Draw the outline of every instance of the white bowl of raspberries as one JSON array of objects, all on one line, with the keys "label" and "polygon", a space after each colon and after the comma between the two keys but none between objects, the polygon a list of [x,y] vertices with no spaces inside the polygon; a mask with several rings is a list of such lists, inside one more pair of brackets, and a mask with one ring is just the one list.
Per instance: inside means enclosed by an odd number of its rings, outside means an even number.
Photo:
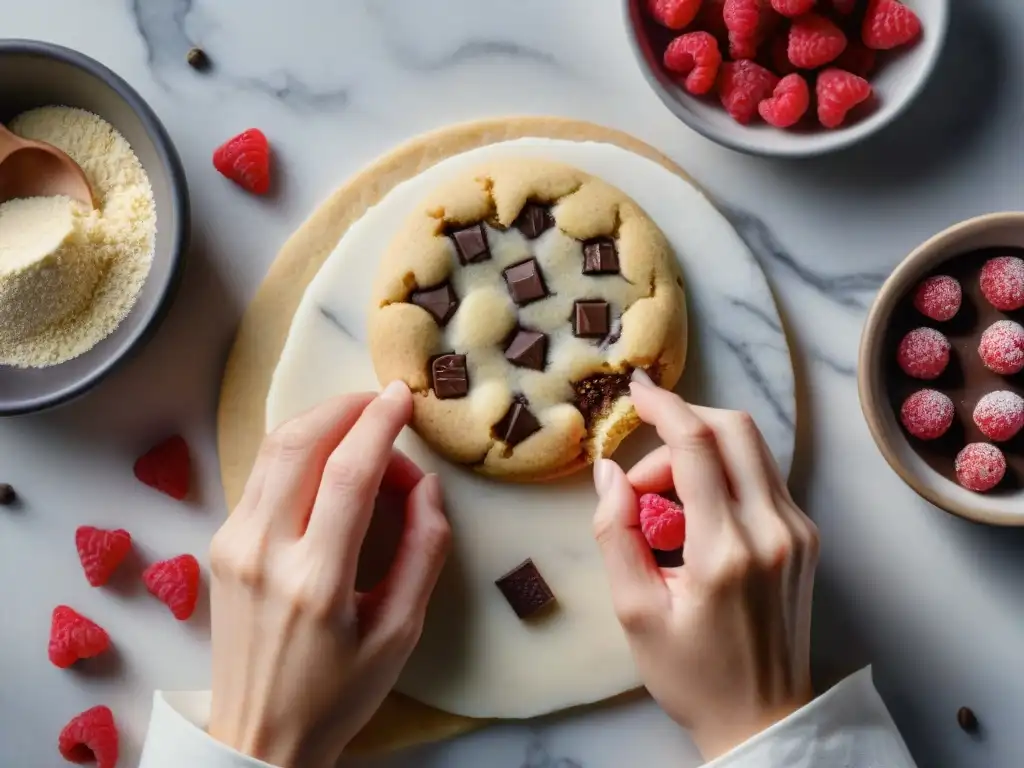
[{"label": "white bowl of raspberries", "polygon": [[626,21],[641,70],[660,99],[682,121],[711,140],[740,151],[766,156],[809,157],[847,147],[890,123],[922,89],[938,59],[948,27],[948,0],[624,0]]},{"label": "white bowl of raspberries", "polygon": [[1024,213],[1000,213],[980,217],[952,227],[919,247],[893,273],[878,294],[863,331],[858,374],[862,408],[873,437],[888,462],[914,490],[934,504],[969,519],[1000,525],[1024,525]]}]

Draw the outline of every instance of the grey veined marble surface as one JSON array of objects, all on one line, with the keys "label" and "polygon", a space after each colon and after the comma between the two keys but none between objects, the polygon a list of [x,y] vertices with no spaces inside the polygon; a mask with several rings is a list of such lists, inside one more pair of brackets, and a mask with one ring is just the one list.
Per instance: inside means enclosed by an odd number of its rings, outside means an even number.
[{"label": "grey veined marble surface", "polygon": [[[48,40],[75,48],[112,67],[138,89],[163,119],[182,154],[193,192],[196,231],[184,286],[169,319],[143,353],[87,398],[52,413],[0,423],[1,478],[23,491],[24,505],[0,515],[0,572],[5,620],[0,622],[0,740],[11,766],[54,765],[56,733],[69,716],[100,701],[113,707],[123,731],[125,765],[134,764],[146,725],[152,688],[200,688],[209,684],[208,607],[203,601],[195,620],[179,625],[130,578],[115,589],[91,590],[82,578],[73,546],[73,527],[85,523],[130,529],[145,559],[191,551],[201,556],[225,513],[215,456],[214,415],[221,367],[238,319],[282,241],[339,182],[396,143],[451,122],[508,114],[555,114],[592,120],[634,133],[672,156],[718,199],[769,275],[791,338],[797,375],[795,490],[822,530],[823,550],[815,606],[815,665],[823,685],[868,662],[920,766],[1010,767],[1024,764],[1024,677],[1019,660],[1024,641],[1024,533],[974,526],[936,511],[906,488],[878,454],[860,415],[854,376],[860,327],[875,290],[897,262],[922,240],[956,221],[990,211],[1020,209],[1024,200],[1024,87],[1024,6],[1017,0],[954,0],[950,39],[935,79],[906,116],[884,133],[846,153],[806,162],[777,162],[743,156],[714,146],[676,122],[648,92],[627,48],[617,0],[313,0],[226,2],[215,0],[7,0],[2,9],[3,35]],[[453,742],[358,765],[377,768],[613,768],[696,763],[685,736],[648,700],[540,723],[502,725]],[[60,602],[73,605],[111,630],[119,652],[81,675],[57,671],[44,661],[50,610]],[[184,506],[157,497],[130,477],[133,457],[171,430],[182,430],[196,451],[197,502]],[[264,129],[275,147],[278,184],[267,201],[240,194],[212,170],[209,155],[227,137],[252,125]],[[183,55],[195,43],[208,50],[215,68],[201,77],[186,66]],[[971,705],[983,724],[977,739],[956,728],[955,712]]]}]

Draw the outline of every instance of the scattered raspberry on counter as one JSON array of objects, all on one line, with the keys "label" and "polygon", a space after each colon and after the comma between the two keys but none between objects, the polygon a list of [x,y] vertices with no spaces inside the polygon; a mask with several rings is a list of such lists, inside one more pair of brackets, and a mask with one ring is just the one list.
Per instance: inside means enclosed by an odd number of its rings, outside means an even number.
[{"label": "scattered raspberry on counter", "polygon": [[80,659],[92,658],[106,651],[110,646],[110,638],[106,631],[94,622],[67,606],[62,605],[55,608],[52,615],[48,653],[50,661],[59,668],[67,668]]},{"label": "scattered raspberry on counter", "polygon": [[155,446],[137,460],[134,466],[134,474],[141,482],[178,500],[182,500],[188,495],[190,484],[190,457],[188,445],[181,436],[175,435]]},{"label": "scattered raspberry on counter", "polygon": [[642,495],[639,500],[641,530],[652,549],[660,551],[671,551],[681,548],[685,541],[685,519],[683,507],[659,494],[648,493]]},{"label": "scattered raspberry on counter", "polygon": [[152,564],[143,572],[143,580],[149,592],[167,605],[179,621],[187,620],[193,613],[198,599],[200,580],[200,570],[198,562],[195,557],[189,554],[184,554],[179,556]]},{"label": "scattered raspberry on counter", "polygon": [[915,292],[913,302],[914,306],[920,313],[933,320],[941,322],[950,320],[959,312],[962,301],[962,289],[959,281],[952,277],[945,275],[937,275],[925,279],[918,287]]},{"label": "scattered raspberry on counter", "polygon": [[258,129],[249,129],[230,139],[214,151],[213,164],[217,171],[246,190],[254,194],[263,195],[269,191],[270,183],[270,148],[266,136]]},{"label": "scattered raspberry on counter", "polygon": [[1005,457],[1001,450],[995,446],[987,443],[970,443],[957,456],[955,460],[955,469],[958,482],[964,488],[977,492],[985,492],[997,486],[1003,478],[1007,467]]},{"label": "scattered raspberry on counter", "polygon": [[974,422],[986,437],[997,442],[1003,442],[1012,439],[1024,426],[1024,398],[1014,392],[1005,389],[985,394],[978,402],[973,413]]},{"label": "scattered raspberry on counter", "polygon": [[664,66],[671,72],[685,76],[683,83],[684,87],[689,93],[698,95],[707,93],[714,87],[722,59],[717,40],[707,32],[693,32],[682,35],[671,42],[666,50],[664,57]]},{"label": "scattered raspberry on counter", "polygon": [[107,583],[114,572],[132,549],[132,540],[130,534],[123,529],[107,530],[89,526],[80,526],[76,531],[75,539],[77,551],[87,579],[93,587],[99,587]]},{"label": "scattered raspberry on counter", "polygon": [[926,389],[915,392],[904,401],[900,412],[901,422],[910,434],[922,440],[934,440],[946,433],[952,424],[955,412],[954,404],[946,394],[935,390]]},{"label": "scattered raspberry on counter", "polygon": [[95,762],[98,768],[115,768],[118,759],[119,743],[118,733],[111,710],[105,706],[96,706],[77,715],[68,722],[59,735],[58,746],[60,753],[66,761],[78,764]]},{"label": "scattered raspberry on counter", "polygon": [[831,67],[819,73],[816,86],[816,92],[818,104],[817,112],[820,123],[827,128],[837,128],[844,123],[849,111],[859,104],[867,100],[872,95],[872,89],[867,80],[851,73]]},{"label": "scattered raspberry on counter", "polygon": [[921,327],[908,332],[900,343],[897,353],[897,360],[900,366],[907,375],[919,379],[929,380],[937,378],[947,367],[950,357],[950,343],[943,333],[931,328]]},{"label": "scattered raspberry on counter", "polygon": [[750,122],[757,115],[760,102],[771,96],[779,79],[767,69],[750,60],[733,61],[722,64],[719,85],[721,101],[728,113],[738,122],[745,124]]},{"label": "scattered raspberry on counter", "polygon": [[689,25],[697,15],[701,7],[701,0],[648,0],[647,5],[651,15],[659,24],[670,29],[677,30],[683,29]]},{"label": "scattered raspberry on counter", "polygon": [[911,9],[897,0],[869,0],[862,27],[862,39],[866,46],[878,50],[887,50],[910,43],[921,34],[922,26],[918,17]]},{"label": "scattered raspberry on counter", "polygon": [[761,101],[758,106],[758,110],[762,118],[771,125],[782,128],[790,127],[798,122],[808,109],[810,102],[810,92],[807,84],[803,77],[795,72],[782,78],[776,86],[771,97]]},{"label": "scattered raspberry on counter", "polygon": [[980,284],[982,293],[992,306],[1003,311],[1013,311],[1024,307],[1024,259],[1012,256],[1003,256],[990,259],[981,267]]},{"label": "scattered raspberry on counter", "polygon": [[847,45],[847,39],[842,30],[831,21],[823,16],[813,13],[809,13],[793,21],[789,34],[788,55],[791,63],[801,69],[815,69],[833,61],[844,51]]},{"label": "scattered raspberry on counter", "polygon": [[1024,368],[1024,327],[1012,320],[1001,320],[993,324],[983,332],[978,351],[984,365],[994,372],[1004,375],[1016,374]]}]

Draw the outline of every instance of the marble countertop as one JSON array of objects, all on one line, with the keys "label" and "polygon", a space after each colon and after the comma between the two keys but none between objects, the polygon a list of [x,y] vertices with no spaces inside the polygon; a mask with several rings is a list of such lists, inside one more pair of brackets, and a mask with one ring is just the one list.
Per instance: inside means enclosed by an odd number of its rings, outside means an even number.
[{"label": "marble countertop", "polygon": [[[0,511],[0,574],[5,617],[0,623],[0,727],[5,765],[56,765],[55,736],[68,716],[100,701],[112,705],[123,727],[126,766],[136,761],[153,687],[206,687],[208,680],[208,606],[189,624],[177,625],[134,588],[91,592],[79,573],[71,532],[81,522],[150,531],[143,554],[204,553],[225,512],[217,473],[214,418],[221,368],[239,316],[287,234],[344,178],[404,138],[453,122],[509,114],[555,114],[592,120],[634,133],[671,155],[721,200],[767,270],[791,330],[800,399],[794,487],[822,531],[823,549],[815,606],[815,663],[823,683],[872,662],[877,682],[920,765],[970,767],[1024,765],[1024,689],[1019,660],[1024,641],[1024,532],[980,527],[943,514],[916,497],[883,462],[860,415],[854,373],[860,327],[873,293],[898,260],[929,235],[965,217],[1024,205],[1024,92],[1011,76],[1024,70],[1024,7],[1016,0],[954,1],[950,41],[933,83],[901,121],[873,140],[842,154],[807,162],[779,162],[745,156],[717,147],[679,124],[648,90],[628,51],[617,0],[519,0],[512,2],[365,0],[252,0],[244,4],[199,0],[39,0],[5,7],[3,35],[48,40],[78,49],[113,68],[141,92],[164,121],[183,156],[193,195],[195,233],[182,293],[163,327],[144,352],[84,399],[57,411],[0,422],[0,480],[13,483],[25,499],[19,509]],[[445,767],[610,768],[639,764],[685,765],[695,757],[685,737],[648,701],[532,724],[510,724],[410,754],[359,763],[364,768]],[[44,661],[49,611],[67,601],[103,623],[119,624],[119,652],[83,673],[61,673]],[[200,493],[189,507],[159,499],[131,479],[131,462],[142,449],[171,430],[182,430],[194,447]],[[236,193],[210,167],[211,150],[230,134],[259,125],[275,145],[279,190],[267,201]],[[211,54],[216,68],[203,77],[186,67],[184,53],[197,42]],[[962,704],[977,711],[983,730],[974,738],[957,729],[955,715]]]}]

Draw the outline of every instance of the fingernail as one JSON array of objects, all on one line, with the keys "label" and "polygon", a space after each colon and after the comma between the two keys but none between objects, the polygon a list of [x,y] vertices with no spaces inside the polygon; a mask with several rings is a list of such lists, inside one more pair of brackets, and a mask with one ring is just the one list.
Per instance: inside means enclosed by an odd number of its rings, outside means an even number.
[{"label": "fingernail", "polygon": [[424,493],[428,502],[436,508],[443,509],[443,496],[439,476],[434,473],[428,473],[421,481],[424,485]]},{"label": "fingernail", "polygon": [[644,386],[655,387],[656,385],[644,369],[640,368],[635,368],[632,373],[631,378],[633,382]]},{"label": "fingernail", "polygon": [[613,471],[612,462],[607,459],[598,459],[594,464],[594,482],[595,488],[599,496],[603,496],[610,488],[613,480]]},{"label": "fingernail", "polygon": [[409,392],[408,386],[401,380],[395,380],[388,384],[386,388],[381,392],[380,398],[384,400],[393,401],[399,401],[405,398]]}]

